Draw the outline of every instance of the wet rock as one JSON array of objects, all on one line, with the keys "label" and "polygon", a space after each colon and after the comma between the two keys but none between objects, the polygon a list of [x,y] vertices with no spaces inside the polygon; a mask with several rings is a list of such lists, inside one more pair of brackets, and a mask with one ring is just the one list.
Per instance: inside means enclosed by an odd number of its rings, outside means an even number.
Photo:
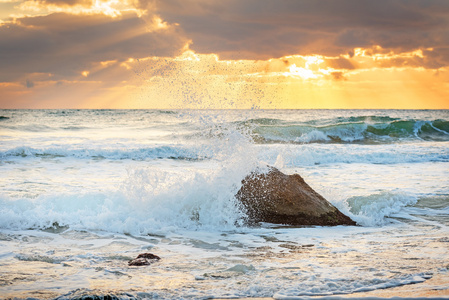
[{"label": "wet rock", "polygon": [[111,300],[132,299],[136,299],[133,295],[126,293],[119,293],[117,294],[109,292],[104,292],[96,290],[82,289],[77,289],[53,299],[56,300],[65,300],[69,299],[74,300],[74,299],[81,300]]},{"label": "wet rock", "polygon": [[149,265],[161,259],[160,258],[160,257],[151,253],[143,253],[136,256],[138,257],[128,262],[128,265],[131,266],[140,266]]},{"label": "wet rock", "polygon": [[342,213],[308,185],[301,176],[297,174],[289,175],[284,174],[274,167],[269,167],[269,172],[254,172],[247,176],[242,182],[242,186],[235,197],[239,199],[246,210],[250,223],[266,222],[276,224],[299,225],[311,226],[312,225],[324,226],[347,225],[357,225],[354,221]]}]

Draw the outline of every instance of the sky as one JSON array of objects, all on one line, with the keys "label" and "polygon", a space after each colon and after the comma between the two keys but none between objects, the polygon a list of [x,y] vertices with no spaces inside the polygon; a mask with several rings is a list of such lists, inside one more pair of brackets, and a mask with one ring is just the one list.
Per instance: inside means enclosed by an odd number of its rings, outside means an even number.
[{"label": "sky", "polygon": [[0,0],[0,108],[121,108],[126,109],[153,108],[246,109],[250,108],[273,109],[449,109],[449,0],[443,0],[189,0],[24,0]]}]

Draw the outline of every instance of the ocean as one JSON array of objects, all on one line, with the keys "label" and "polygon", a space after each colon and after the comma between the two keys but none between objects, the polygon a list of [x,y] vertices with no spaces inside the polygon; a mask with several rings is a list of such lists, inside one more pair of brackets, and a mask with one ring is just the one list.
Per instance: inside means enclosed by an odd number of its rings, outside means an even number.
[{"label": "ocean", "polygon": [[[449,110],[0,110],[0,298],[69,299],[193,299],[262,297],[284,299],[397,296],[449,297]],[[341,211],[357,222],[357,226],[305,227],[263,223],[250,225],[235,196],[244,177],[256,169],[267,165],[274,166],[288,174],[298,173],[313,188]],[[128,266],[128,261],[145,251],[160,256],[160,260],[148,266]]]}]

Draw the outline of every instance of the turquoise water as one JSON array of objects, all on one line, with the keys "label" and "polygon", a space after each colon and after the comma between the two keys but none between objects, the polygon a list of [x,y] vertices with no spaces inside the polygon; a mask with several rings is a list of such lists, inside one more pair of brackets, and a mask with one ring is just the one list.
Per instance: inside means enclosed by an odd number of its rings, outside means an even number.
[{"label": "turquoise water", "polygon": [[[346,294],[427,282],[433,276],[447,276],[449,207],[449,111],[357,110],[254,110],[212,111],[106,110],[0,110],[0,295],[7,297],[63,298],[72,299],[85,295],[111,294],[139,298],[273,297],[278,298]],[[286,173],[298,173],[319,193],[357,222],[358,226],[299,228],[270,224],[246,225],[245,216],[234,196],[240,187],[241,180],[254,169],[269,164]],[[152,266],[142,268],[128,267],[127,261],[143,252],[151,252],[163,258]],[[437,286],[445,291],[449,286]]]}]

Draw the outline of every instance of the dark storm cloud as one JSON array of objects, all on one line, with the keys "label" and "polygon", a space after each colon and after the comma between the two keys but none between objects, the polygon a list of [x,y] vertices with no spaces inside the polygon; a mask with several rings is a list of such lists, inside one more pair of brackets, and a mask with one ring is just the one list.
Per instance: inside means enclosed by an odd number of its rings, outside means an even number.
[{"label": "dark storm cloud", "polygon": [[400,0],[384,1],[362,0],[244,0],[213,1],[183,0],[161,0],[156,2],[157,10],[165,21],[179,23],[187,36],[193,40],[192,50],[203,53],[218,53],[221,58],[247,58],[251,59],[258,58],[263,59],[295,54],[313,54],[334,55],[349,53],[356,47],[368,47],[378,45],[386,49],[405,52],[418,49],[435,48],[435,60],[429,60],[427,64],[437,66],[447,65],[449,61],[445,50],[449,44],[449,0]]},{"label": "dark storm cloud", "polygon": [[103,15],[75,15],[64,13],[56,13],[50,15],[17,19],[17,23],[11,23],[0,26],[0,81],[12,81],[27,73],[50,73],[55,75],[54,79],[77,75],[96,62],[112,60],[122,61],[131,58],[136,58],[152,56],[169,56],[177,54],[187,41],[177,32],[175,27],[151,31],[147,30],[152,26],[133,13],[129,13],[117,18],[113,18]]}]

